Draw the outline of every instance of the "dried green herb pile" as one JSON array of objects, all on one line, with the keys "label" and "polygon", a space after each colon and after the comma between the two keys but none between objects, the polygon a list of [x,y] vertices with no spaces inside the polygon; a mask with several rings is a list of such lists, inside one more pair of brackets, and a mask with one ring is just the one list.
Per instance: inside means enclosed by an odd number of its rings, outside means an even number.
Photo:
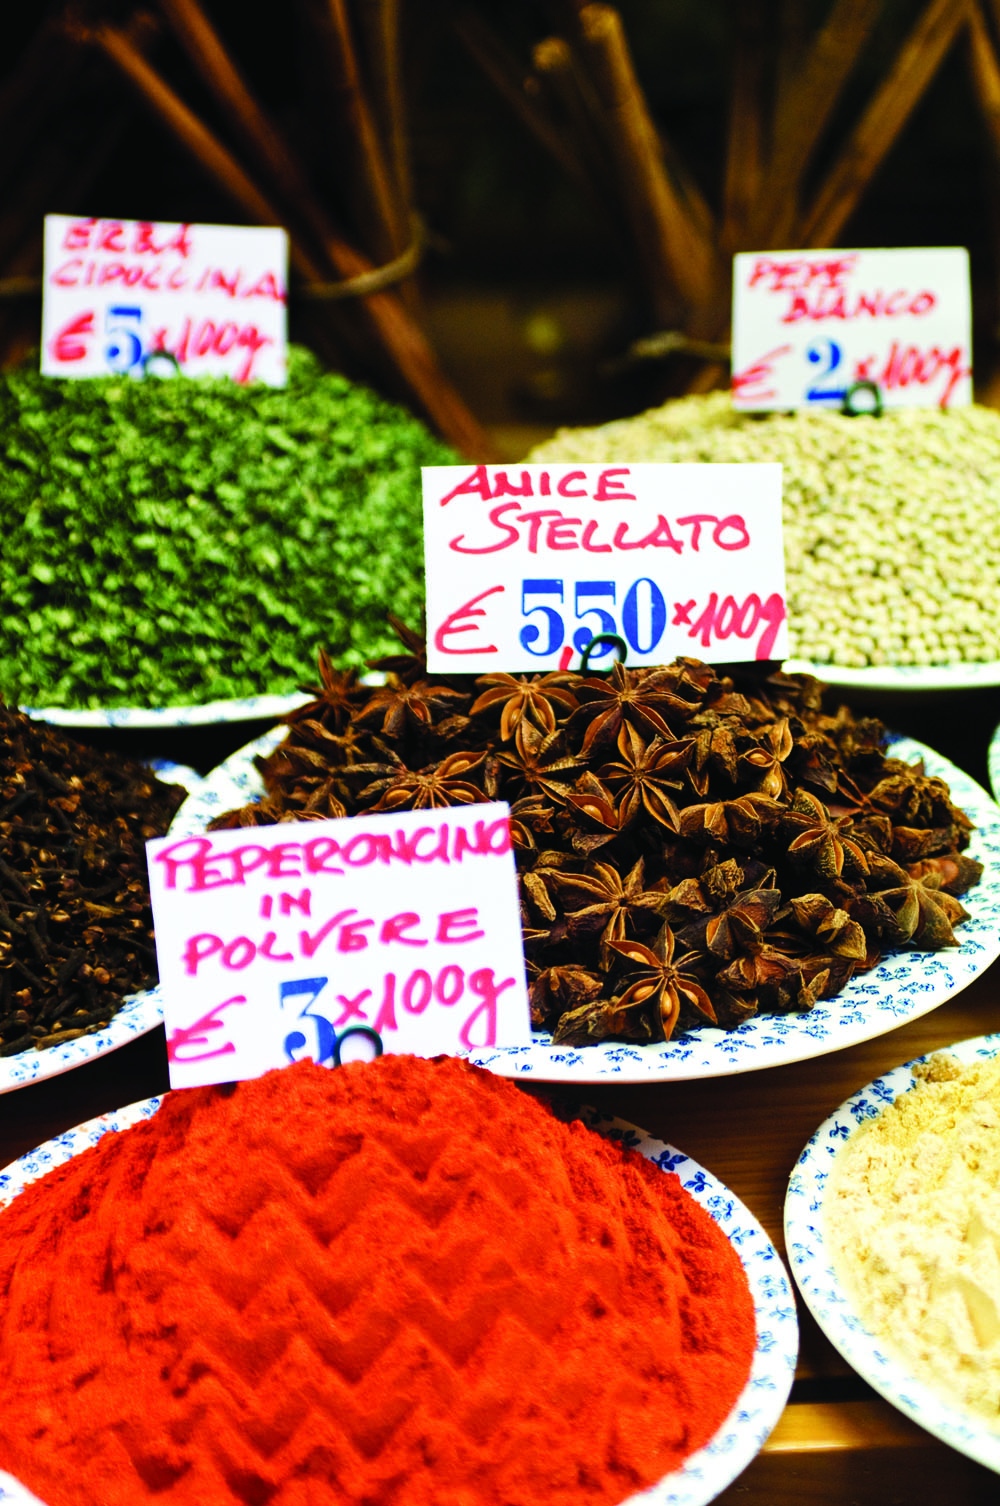
[{"label": "dried green herb pile", "polygon": [[266,797],[215,821],[219,827],[452,805],[497,798],[510,801],[534,1025],[575,1046],[617,1036],[640,1041],[669,1039],[675,1029],[707,1024],[731,1028],[760,1011],[805,1011],[878,962],[883,948],[956,946],[953,927],[969,916],[958,897],[979,879],[983,866],[965,855],[972,823],[951,801],[947,783],[884,753],[881,722],[822,710],[820,682],[806,676],[748,674],[741,685],[690,658],[659,668],[615,669],[606,677],[567,672],[428,679],[418,641],[408,635],[410,652],[379,661],[388,683],[374,690],[321,657],[316,700],[292,716],[286,740],[261,764]]},{"label": "dried green herb pile", "polygon": [[778,462],[782,463],[788,619],[792,653],[818,663],[847,667],[1000,661],[1000,412],[975,405],[943,412],[936,409],[890,410],[882,418],[845,416],[831,411],[760,415],[736,413],[726,392],[681,399],[635,417],[590,429],[564,430],[532,452],[531,461]]},{"label": "dried green herb pile", "polygon": [[102,1028],[118,1012],[126,996],[154,984],[157,974],[144,845],[147,839],[164,834],[186,791],[179,786],[161,782],[140,764],[78,744],[61,732],[0,704],[0,1057],[57,1044]]},{"label": "dried green herb pile", "polygon": [[359,664],[392,644],[384,625],[385,603],[417,616],[423,600],[420,467],[456,459],[414,417],[321,367],[309,353],[294,347],[286,389],[221,381],[109,378],[63,381],[21,370],[0,374],[0,695],[29,706],[184,705],[268,692],[295,691],[303,663],[313,663],[320,644],[331,645],[343,664]]}]

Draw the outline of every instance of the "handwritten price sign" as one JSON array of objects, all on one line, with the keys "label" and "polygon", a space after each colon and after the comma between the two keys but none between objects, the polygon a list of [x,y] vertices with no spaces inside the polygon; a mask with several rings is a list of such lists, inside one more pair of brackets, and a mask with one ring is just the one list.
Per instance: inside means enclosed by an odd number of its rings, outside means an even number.
[{"label": "handwritten price sign", "polygon": [[248,1078],[306,1055],[325,1065],[339,1063],[345,1038],[362,1036],[388,1051],[428,1056],[531,1041],[517,890],[506,804],[487,804],[258,828],[225,831],[146,844],[172,1088]]},{"label": "handwritten price sign", "polygon": [[[779,658],[787,654],[780,465],[639,464],[542,465],[423,468],[423,485],[429,669],[435,672],[533,671],[572,666],[597,634],[614,634],[626,641],[629,664],[657,664],[684,653],[717,662]],[[613,645],[603,643],[591,654],[591,665],[607,668],[616,654]]]},{"label": "handwritten price sign", "polygon": [[965,405],[971,402],[971,311],[967,252],[960,248],[746,253],[734,256],[732,382],[734,406],[747,410],[840,408],[857,382],[875,384],[884,407]]},{"label": "handwritten price sign", "polygon": [[235,227],[51,216],[45,217],[41,372],[46,375],[68,377],[159,374],[227,376],[241,383],[255,381],[282,386],[286,379],[287,237],[282,229],[263,227]]}]

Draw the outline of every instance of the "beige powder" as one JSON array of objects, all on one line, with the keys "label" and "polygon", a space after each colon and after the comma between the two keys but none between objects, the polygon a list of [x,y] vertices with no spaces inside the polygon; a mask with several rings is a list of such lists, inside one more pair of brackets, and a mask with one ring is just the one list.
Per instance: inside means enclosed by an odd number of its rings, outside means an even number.
[{"label": "beige powder", "polygon": [[941,1392],[950,1403],[969,1409],[1000,1433],[1000,1057],[965,1066],[940,1053],[914,1072],[920,1078],[913,1089],[855,1131],[837,1157],[825,1203],[825,1239],[834,1252],[834,1267],[864,1321],[911,1374]]}]

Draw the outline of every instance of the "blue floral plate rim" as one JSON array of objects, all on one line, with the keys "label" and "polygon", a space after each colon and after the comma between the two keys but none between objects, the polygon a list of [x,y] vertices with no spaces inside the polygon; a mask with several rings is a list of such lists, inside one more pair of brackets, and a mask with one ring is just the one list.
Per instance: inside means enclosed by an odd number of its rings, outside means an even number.
[{"label": "blue floral plate rim", "polygon": [[913,1069],[935,1055],[946,1053],[965,1063],[1000,1055],[1000,1032],[966,1039],[914,1058],[878,1077],[847,1099],[818,1127],[803,1150],[790,1177],[784,1207],[785,1241],[792,1272],[805,1304],[832,1344],[869,1385],[906,1416],[942,1441],[986,1467],[1000,1474],[1000,1430],[991,1430],[912,1375],[901,1362],[884,1352],[876,1337],[864,1325],[835,1269],[824,1239],[824,1197],[833,1162],[854,1129],[911,1089],[916,1081]]},{"label": "blue floral plate rim", "polygon": [[93,709],[78,709],[54,706],[22,706],[22,710],[33,718],[64,727],[137,729],[172,728],[225,724],[282,717],[309,701],[309,695],[302,690],[293,693],[265,694],[227,700],[216,700],[194,705],[112,707]]},{"label": "blue floral plate rim", "polygon": [[[780,1417],[790,1392],[798,1356],[798,1326],[793,1289],[785,1267],[763,1228],[748,1210],[716,1177],[671,1145],[655,1139],[628,1122],[580,1106],[575,1112],[594,1130],[642,1154],[665,1172],[677,1175],[683,1187],[706,1210],[726,1236],[743,1265],[754,1302],[757,1339],[749,1377],[732,1410],[711,1440],[670,1474],[642,1492],[629,1496],[620,1506],[705,1506],[733,1481],[756,1456]],[[163,1100],[157,1096],[96,1117],[52,1139],[0,1172],[0,1209],[8,1205],[28,1185],[95,1144],[106,1133],[120,1131],[153,1116]],[[0,1501],[13,1506],[44,1506],[20,1482],[0,1471]]]},{"label": "blue floral plate rim", "polygon": [[[912,739],[893,737],[889,751],[896,758],[924,760],[928,773],[947,779],[956,802],[977,825],[968,852],[984,863],[983,879],[962,898],[971,918],[959,928],[960,947],[937,952],[899,951],[888,955],[873,971],[854,978],[836,998],[820,1001],[809,1014],[759,1015],[729,1033],[706,1027],[684,1033],[669,1042],[646,1045],[611,1041],[584,1048],[553,1046],[549,1038],[536,1033],[530,1045],[474,1051],[470,1059],[502,1076],[573,1083],[678,1081],[735,1074],[808,1059],[881,1035],[939,1006],[969,984],[1000,955],[1000,807],[970,776],[946,759]],[[179,809],[169,831],[172,837],[201,833],[215,816],[260,797],[264,786],[254,760],[274,750],[288,730],[278,726],[231,755],[207,775],[201,785]]]}]

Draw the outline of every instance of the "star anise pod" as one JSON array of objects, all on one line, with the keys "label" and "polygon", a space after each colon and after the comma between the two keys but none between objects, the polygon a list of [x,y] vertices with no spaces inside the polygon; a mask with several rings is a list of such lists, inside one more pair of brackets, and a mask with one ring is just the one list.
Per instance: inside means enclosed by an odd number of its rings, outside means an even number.
[{"label": "star anise pod", "polygon": [[948,784],[939,777],[926,775],[922,759],[911,766],[898,759],[886,759],[886,775],[872,788],[869,798],[873,806],[886,812],[892,817],[894,825],[928,827],[954,824],[966,832],[972,830],[972,823],[966,815],[951,802]]},{"label": "star anise pod", "polygon": [[702,714],[693,720],[695,728],[708,717],[709,723],[695,732],[693,756],[687,771],[689,782],[697,794],[704,797],[710,787],[713,770],[724,775],[733,784],[737,783],[739,751],[732,727],[712,713]]},{"label": "star anise pod", "polygon": [[667,897],[663,892],[644,889],[644,863],[640,857],[624,880],[616,867],[609,863],[595,861],[586,873],[561,875],[558,884],[560,894],[575,902],[575,909],[569,905],[568,928],[571,937],[586,940],[599,937],[602,965],[607,966],[610,958],[609,946],[614,941],[624,939],[629,926],[645,929],[663,915]]},{"label": "star anise pod", "polygon": [[868,946],[863,927],[845,911],[832,903],[826,896],[819,894],[805,894],[792,899],[787,909],[795,923],[806,936],[814,938],[824,952],[858,961],[862,960],[867,956]]},{"label": "star anise pod", "polygon": [[665,741],[657,736],[648,742],[630,723],[623,723],[617,739],[619,758],[602,766],[599,772],[600,778],[612,791],[616,799],[619,826],[624,827],[644,810],[660,825],[672,831],[678,831],[679,811],[674,797],[683,788],[683,773],[691,759],[694,745],[691,739]]},{"label": "star anise pod", "polygon": [[426,676],[426,657],[425,634],[410,628],[390,612],[386,615],[390,624],[406,652],[387,655],[366,661],[370,669],[392,675],[405,684],[410,684]]},{"label": "star anise pod", "polygon": [[549,967],[539,970],[530,984],[528,990],[532,1021],[535,1028],[546,1029],[552,1021],[597,999],[602,992],[605,980],[597,974],[575,965]]},{"label": "star anise pod", "polygon": [[727,801],[710,802],[688,806],[679,814],[679,827],[682,837],[695,842],[711,842],[723,845],[730,843],[741,848],[750,849],[760,842],[762,834],[773,828],[782,812],[782,806],[763,795],[749,793]]},{"label": "star anise pod", "polygon": [[942,876],[934,871],[916,878],[889,859],[881,858],[872,877],[878,883],[877,900],[891,911],[899,928],[901,937],[925,948],[935,949],[960,945],[952,927],[970,916],[959,900],[942,888]]},{"label": "star anise pod", "polygon": [[567,793],[567,783],[582,771],[584,765],[577,759],[565,754],[561,728],[544,735],[530,723],[522,723],[522,738],[515,751],[497,754],[497,762],[510,772],[504,776],[513,793],[543,795],[549,800],[560,805],[564,803]]},{"label": "star anise pod", "polygon": [[378,726],[383,735],[399,739],[411,728],[432,725],[436,715],[449,706],[466,699],[462,693],[441,684],[435,684],[423,679],[408,683],[393,675],[385,686],[373,691],[366,705],[356,714],[355,721],[364,728]]},{"label": "star anise pod", "polygon": [[717,1025],[717,1017],[710,998],[694,970],[697,960],[696,954],[688,953],[673,961],[676,940],[668,925],[663,925],[651,947],[633,939],[610,942],[611,950],[631,964],[627,974],[632,980],[624,993],[615,1000],[616,1007],[623,1010],[643,1005],[656,1013],[665,1040],[669,1040],[685,1007],[703,1022]]},{"label": "star anise pod", "polygon": [[500,732],[501,740],[507,742],[516,737],[521,747],[520,731],[523,721],[527,720],[544,734],[555,731],[558,721],[577,707],[577,698],[568,687],[572,676],[556,671],[543,675],[535,675],[530,678],[503,673],[480,676],[476,682],[477,687],[486,687],[470,707],[470,716],[475,716],[491,708],[501,707]]},{"label": "star anise pod", "polygon": [[647,735],[657,733],[668,742],[675,738],[663,716],[672,712],[686,722],[694,709],[689,702],[638,673],[629,672],[616,662],[607,678],[586,678],[578,687],[578,695],[581,703],[572,718],[573,724],[586,724],[587,728],[580,750],[580,757],[587,757],[595,745],[609,746],[614,744],[623,725],[628,721]]},{"label": "star anise pod", "polygon": [[961,852],[954,851],[918,861],[906,868],[912,878],[925,879],[935,873],[940,876],[940,889],[952,895],[961,896],[981,879],[985,867],[982,863]]},{"label": "star anise pod", "polygon": [[794,743],[788,719],[784,716],[773,723],[756,747],[744,753],[740,761],[740,768],[748,772],[755,782],[754,787],[757,792],[776,800],[782,800],[788,792],[788,778],[783,766],[793,749]]},{"label": "star anise pod", "polygon": [[339,671],[334,668],[325,650],[321,648],[318,654],[321,687],[308,687],[306,692],[313,695],[314,699],[302,706],[295,708],[281,720],[293,726],[302,722],[313,721],[332,731],[343,732],[349,723],[359,701],[368,691],[359,685],[357,668]]},{"label": "star anise pod", "polygon": [[642,1005],[631,1008],[622,1008],[615,1002],[596,999],[569,1011],[561,1016],[553,1032],[553,1046],[585,1047],[607,1039],[623,1039],[645,1044],[654,1039],[654,1028],[647,1010]]},{"label": "star anise pod", "polygon": [[678,933],[678,939],[683,945],[708,951],[727,962],[742,952],[758,949],[764,945],[764,934],[772,923],[782,903],[780,891],[774,887],[771,873],[771,885],[737,893],[719,913],[696,921]]},{"label": "star anise pod", "polygon": [[[480,766],[483,760],[483,754],[456,753],[419,771],[411,770],[400,761],[392,773],[374,781],[358,794],[358,802],[369,802],[367,808],[373,811],[388,811],[410,809],[436,809],[468,803],[477,803],[483,799],[482,789],[466,777]],[[378,794],[375,804],[370,803],[371,797]]]},{"label": "star anise pod", "polygon": [[780,821],[785,834],[795,833],[788,847],[788,855],[793,864],[816,873],[822,879],[839,878],[846,868],[848,873],[863,875],[869,871],[869,860],[865,849],[855,836],[850,818],[832,818],[824,805],[812,792],[803,789],[797,792],[791,810],[785,811]]}]

